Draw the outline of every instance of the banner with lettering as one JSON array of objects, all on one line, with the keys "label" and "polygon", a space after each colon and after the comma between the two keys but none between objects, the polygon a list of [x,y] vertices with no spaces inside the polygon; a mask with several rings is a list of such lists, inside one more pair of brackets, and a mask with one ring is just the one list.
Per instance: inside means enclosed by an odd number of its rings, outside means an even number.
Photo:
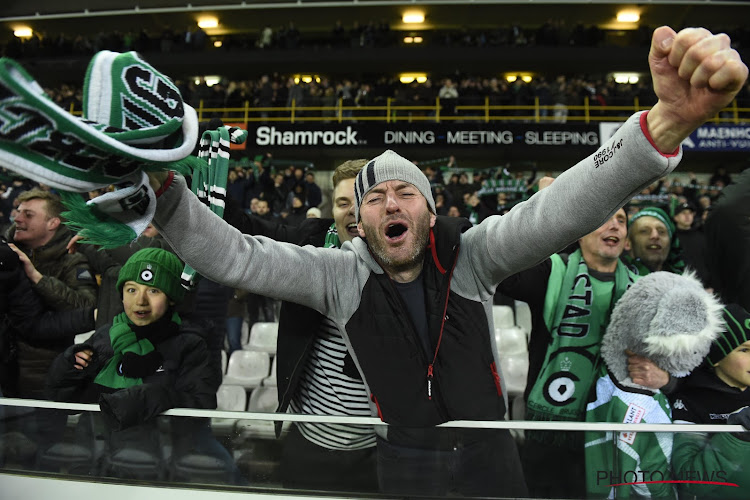
[{"label": "banner with lettering", "polygon": [[340,148],[369,148],[388,149],[433,147],[452,148],[511,148],[522,152],[533,148],[562,149],[579,149],[581,154],[589,154],[601,145],[597,125],[573,124],[455,123],[343,123],[262,124],[248,124],[248,148],[271,149]]}]

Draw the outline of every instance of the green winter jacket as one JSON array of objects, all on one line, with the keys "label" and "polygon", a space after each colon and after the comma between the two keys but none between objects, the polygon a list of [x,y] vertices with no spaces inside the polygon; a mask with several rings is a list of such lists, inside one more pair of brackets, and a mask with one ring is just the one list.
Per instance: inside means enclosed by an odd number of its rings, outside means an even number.
[{"label": "green winter jacket", "polygon": [[[67,310],[84,307],[96,306],[97,292],[97,283],[86,257],[80,253],[69,254],[66,248],[68,243],[74,234],[65,226],[60,226],[52,239],[45,246],[32,250],[19,246],[28,256],[36,268],[43,276],[39,282],[33,285],[33,290],[40,296],[47,307],[57,310]],[[15,226],[11,226],[7,234],[8,241],[12,241],[15,233]]]}]

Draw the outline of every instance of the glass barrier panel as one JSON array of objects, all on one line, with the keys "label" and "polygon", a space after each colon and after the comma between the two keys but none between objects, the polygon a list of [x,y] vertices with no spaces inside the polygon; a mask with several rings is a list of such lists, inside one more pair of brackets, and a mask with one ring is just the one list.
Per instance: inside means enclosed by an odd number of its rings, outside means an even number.
[{"label": "glass barrier panel", "polygon": [[[738,426],[719,426],[507,421],[499,422],[453,422],[432,428],[409,428],[383,425],[378,419],[176,409],[141,424],[119,429],[96,406],[0,399],[0,478],[4,499],[30,498],[49,490],[49,481],[55,481],[56,498],[74,498],[85,487],[141,487],[200,491],[203,499],[214,493],[241,492],[255,496],[281,495],[294,497],[319,496],[347,498],[444,497],[489,498],[750,498],[750,434]],[[347,451],[331,449],[322,452],[314,443],[332,429],[358,438],[363,447]]]}]

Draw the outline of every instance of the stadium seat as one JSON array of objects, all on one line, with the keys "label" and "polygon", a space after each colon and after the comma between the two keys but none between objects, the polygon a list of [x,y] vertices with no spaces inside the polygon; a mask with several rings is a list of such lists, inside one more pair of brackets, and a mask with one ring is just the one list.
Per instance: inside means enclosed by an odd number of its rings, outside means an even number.
[{"label": "stadium seat", "polygon": [[528,355],[527,337],[525,332],[522,328],[515,326],[508,328],[495,328],[495,338],[499,356],[504,357],[514,355]]},{"label": "stadium seat", "polygon": [[[248,401],[247,408],[247,412],[258,413],[274,413],[278,406],[278,394],[277,387],[260,387],[253,390]],[[236,428],[239,435],[246,438],[275,439],[275,428],[273,420],[238,420]]]},{"label": "stadium seat", "polygon": [[526,355],[511,355],[500,357],[501,371],[501,375],[505,383],[505,388],[510,398],[511,397],[522,395],[525,389],[529,365],[528,358]]},{"label": "stadium seat", "polygon": [[[510,405],[509,418],[510,420],[521,421],[525,419],[526,404],[522,395],[518,395],[510,399]],[[523,429],[511,429],[511,433],[518,444],[523,444],[525,440],[525,433]]]},{"label": "stadium seat", "polygon": [[222,457],[199,453],[192,453],[179,457],[171,466],[171,476],[170,480],[177,482],[200,483],[213,483],[224,484],[231,483],[229,479],[232,474],[231,464]]},{"label": "stadium seat", "polygon": [[247,319],[245,318],[242,323],[241,332],[241,345],[243,346],[247,345],[247,344],[249,340],[249,333],[250,329],[249,324]]},{"label": "stadium seat", "polygon": [[[244,411],[247,404],[247,393],[243,387],[236,385],[228,385],[222,384],[217,391],[217,410],[228,411]],[[211,426],[214,431],[226,433],[232,430],[237,420],[232,418],[211,418]]]},{"label": "stadium seat", "polygon": [[81,344],[85,342],[91,337],[92,337],[95,332],[95,330],[91,330],[91,331],[84,333],[79,334],[74,337],[74,344]]},{"label": "stadium seat", "polygon": [[262,387],[256,389],[252,392],[248,401],[247,410],[250,412],[268,412],[272,413],[275,412],[278,405],[278,395],[276,387],[268,387],[266,388]]},{"label": "stadium seat", "polygon": [[244,350],[255,351],[265,352],[274,355],[277,348],[278,326],[278,322],[255,322],[251,328],[248,343],[242,346]]},{"label": "stadium seat", "polygon": [[276,377],[277,371],[278,357],[274,356],[271,367],[271,371],[269,376],[263,380],[261,385],[264,387],[277,387],[277,375]]},{"label": "stadium seat", "polygon": [[529,305],[525,302],[521,301],[515,301],[515,317],[516,319],[515,324],[520,327],[524,329],[527,337],[528,338],[530,334],[532,326],[532,322],[531,313]]},{"label": "stadium seat", "polygon": [[498,305],[493,305],[493,319],[495,328],[507,328],[511,327],[515,325],[514,320],[513,311],[510,306]]},{"label": "stadium seat", "polygon": [[237,385],[247,389],[252,389],[260,386],[263,379],[269,376],[270,366],[270,359],[268,354],[264,352],[239,350],[232,353],[229,359],[227,371],[224,377],[223,384],[230,385]]}]

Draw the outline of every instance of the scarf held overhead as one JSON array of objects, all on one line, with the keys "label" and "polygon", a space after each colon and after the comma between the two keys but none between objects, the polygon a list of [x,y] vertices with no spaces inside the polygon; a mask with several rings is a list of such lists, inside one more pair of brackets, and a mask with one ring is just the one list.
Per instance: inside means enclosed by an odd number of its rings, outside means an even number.
[{"label": "scarf held overhead", "polygon": [[[171,169],[189,175],[204,163],[190,155],[198,139],[198,122],[195,110],[183,102],[178,89],[171,80],[146,62],[136,52],[120,53],[101,51],[92,58],[85,76],[83,118],[76,117],[57,106],[41,87],[19,64],[8,58],[0,58],[0,164],[25,177],[58,189],[69,211],[65,215],[70,226],[84,237],[85,242],[111,248],[129,243],[145,230],[155,211],[155,197],[144,172]],[[76,194],[106,188],[114,184],[115,190],[86,203]]]}]

